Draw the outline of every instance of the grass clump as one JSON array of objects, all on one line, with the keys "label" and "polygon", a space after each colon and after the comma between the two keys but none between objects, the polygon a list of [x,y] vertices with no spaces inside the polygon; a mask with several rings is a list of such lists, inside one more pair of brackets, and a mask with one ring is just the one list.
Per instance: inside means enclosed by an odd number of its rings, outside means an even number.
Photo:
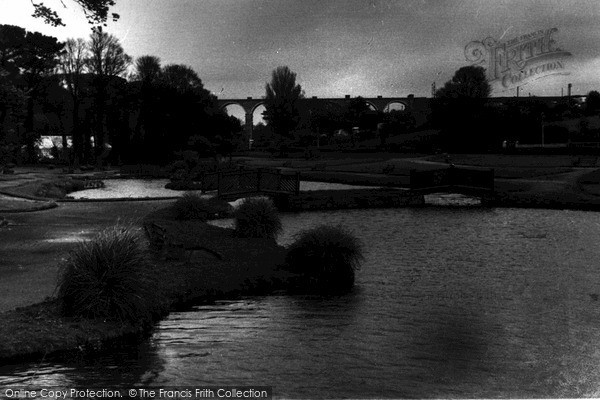
[{"label": "grass clump", "polygon": [[228,203],[216,198],[207,198],[192,192],[186,192],[183,196],[176,200],[172,207],[176,218],[180,220],[198,220],[205,221],[211,217],[228,213],[231,207]]},{"label": "grass clump", "polygon": [[148,268],[149,264],[140,234],[131,226],[118,225],[102,230],[90,241],[82,242],[69,255],[61,270],[57,289],[64,313],[68,316],[109,319],[138,324],[144,324],[150,322],[160,306],[160,296],[155,279]]},{"label": "grass clump", "polygon": [[275,239],[282,229],[281,221],[277,210],[272,201],[266,198],[255,197],[244,200],[237,208],[234,212],[236,234],[241,237],[252,238],[264,238]]},{"label": "grass clump", "polygon": [[342,292],[350,290],[354,286],[355,273],[363,259],[363,247],[360,241],[350,232],[339,226],[322,225],[299,233],[288,250],[286,261],[288,268],[301,276],[301,289],[310,291],[323,292]]}]

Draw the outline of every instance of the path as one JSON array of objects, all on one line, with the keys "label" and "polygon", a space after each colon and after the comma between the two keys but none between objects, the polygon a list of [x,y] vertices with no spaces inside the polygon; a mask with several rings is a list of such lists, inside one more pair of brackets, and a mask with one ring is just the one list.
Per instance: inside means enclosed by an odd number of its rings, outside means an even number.
[{"label": "path", "polygon": [[0,228],[0,312],[38,302],[53,294],[60,262],[76,244],[79,240],[91,237],[96,232],[119,221],[138,221],[150,212],[165,206],[165,201],[138,201],[134,202],[106,203],[97,202],[81,203],[62,203],[56,208],[43,211],[9,214],[3,214],[9,224]]}]

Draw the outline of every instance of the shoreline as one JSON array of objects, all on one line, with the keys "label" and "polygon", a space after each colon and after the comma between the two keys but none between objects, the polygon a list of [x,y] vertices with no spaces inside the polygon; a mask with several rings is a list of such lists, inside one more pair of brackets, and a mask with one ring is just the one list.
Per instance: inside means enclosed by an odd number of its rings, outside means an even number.
[{"label": "shoreline", "polygon": [[[181,237],[191,247],[206,247],[224,256],[218,259],[206,252],[196,251],[191,255],[176,258],[166,257],[158,250],[153,250],[148,267],[161,285],[161,293],[165,299],[157,311],[155,320],[147,326],[109,321],[61,316],[59,299],[52,299],[0,313],[0,363],[12,364],[39,359],[65,359],[96,354],[147,337],[155,323],[173,311],[184,309],[193,305],[208,304],[215,300],[236,298],[252,295],[265,295],[285,288],[289,273],[279,269],[285,257],[285,249],[271,240],[236,238],[231,229],[216,227],[202,222],[176,221],[169,216],[169,208],[163,208],[146,216],[143,224],[156,223],[166,226],[170,233]],[[249,249],[253,251],[233,251],[230,249]],[[198,232],[204,232],[203,236],[197,236]],[[18,338],[13,334],[18,331]]]},{"label": "shoreline", "polygon": [[[193,262],[169,259],[165,256],[155,255],[151,267],[160,281],[165,275],[174,278],[165,290],[167,300],[159,314],[160,318],[148,326],[60,317],[56,298],[0,313],[0,337],[4,339],[0,345],[0,359],[4,365],[38,359],[59,359],[99,353],[147,337],[154,323],[172,311],[198,304],[206,304],[218,299],[232,299],[250,295],[263,295],[287,289],[288,273],[279,269],[287,250],[271,241],[235,238],[229,229],[215,227],[202,222],[176,221],[169,214],[168,208],[162,208],[144,216],[142,224],[157,222],[167,227],[168,231],[193,247],[204,246],[225,257],[222,261],[202,251],[193,251],[187,256],[197,259]],[[550,180],[545,184],[553,190],[535,190],[540,181],[504,180],[497,184],[496,198],[490,207],[593,211],[600,211],[600,195],[593,192],[600,180],[600,169],[573,174],[574,179],[559,182]],[[301,195],[307,207],[291,207],[290,211],[305,211],[356,208],[388,208],[424,205],[418,201],[411,204],[410,196],[399,196],[400,190],[386,187],[379,189],[328,190],[305,192]],[[331,182],[357,184],[351,174],[344,174],[345,179],[334,181],[335,173],[330,174]],[[173,200],[164,198],[117,199],[118,202],[132,201]],[[65,203],[93,203],[99,200],[87,199],[83,200],[69,199]],[[254,248],[252,255],[233,250],[240,248]],[[312,180],[317,180],[321,171],[308,174]],[[202,236],[190,237],[190,232],[204,231]],[[241,240],[253,240],[252,246],[241,244]],[[371,179],[370,186],[379,185],[376,179]],[[13,332],[23,332],[15,339]],[[54,203],[56,208],[56,201],[46,199],[48,203]],[[102,204],[114,200],[103,199]],[[365,179],[364,174],[357,179]]]}]

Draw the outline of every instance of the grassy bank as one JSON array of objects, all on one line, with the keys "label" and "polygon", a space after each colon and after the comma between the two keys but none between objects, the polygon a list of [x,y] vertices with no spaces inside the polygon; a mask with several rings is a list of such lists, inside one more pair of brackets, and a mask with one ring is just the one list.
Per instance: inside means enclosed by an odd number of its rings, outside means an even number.
[{"label": "grassy bank", "polygon": [[[215,227],[200,221],[177,221],[171,208],[159,210],[147,216],[144,223],[158,225],[165,229],[167,234],[177,238],[179,245],[167,251],[159,249],[154,250],[146,267],[150,276],[154,277],[162,303],[155,306],[159,315],[164,315],[170,311],[193,304],[212,301],[217,298],[234,298],[242,295],[265,294],[280,287],[289,273],[278,270],[285,257],[285,249],[277,245],[273,240],[240,238],[234,234],[233,230]],[[20,308],[0,314],[0,361],[6,363],[53,357],[72,357],[93,352],[103,351],[139,338],[148,333],[148,325],[98,319],[89,319],[64,316],[58,299],[50,299],[42,303]]]},{"label": "grassy bank", "polygon": [[88,186],[85,179],[79,179],[66,176],[58,176],[58,177],[35,179],[31,179],[31,181],[12,186],[2,189],[2,192],[11,195],[33,200],[54,199],[64,199],[69,193],[86,189]]}]

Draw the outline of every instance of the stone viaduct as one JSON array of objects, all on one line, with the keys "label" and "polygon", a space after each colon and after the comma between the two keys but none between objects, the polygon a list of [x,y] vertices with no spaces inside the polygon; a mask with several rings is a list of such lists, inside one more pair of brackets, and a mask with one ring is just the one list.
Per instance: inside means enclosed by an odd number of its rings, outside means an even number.
[{"label": "stone viaduct", "polygon": [[[416,119],[425,118],[430,111],[430,106],[431,98],[417,97],[410,95],[407,97],[384,97],[380,96],[374,97],[362,97],[372,109],[376,111],[389,111],[390,106],[395,107],[392,109],[404,109],[412,112]],[[239,105],[245,110],[245,116],[244,131],[251,137],[253,126],[253,120],[254,112],[259,106],[264,105],[265,100],[261,98],[258,99],[250,97],[243,99],[218,99],[218,105],[222,109],[230,105]],[[309,102],[309,107],[320,108],[327,104],[331,104],[341,108],[345,107],[352,99],[349,94],[342,98],[320,98],[315,96],[302,100]]]}]

